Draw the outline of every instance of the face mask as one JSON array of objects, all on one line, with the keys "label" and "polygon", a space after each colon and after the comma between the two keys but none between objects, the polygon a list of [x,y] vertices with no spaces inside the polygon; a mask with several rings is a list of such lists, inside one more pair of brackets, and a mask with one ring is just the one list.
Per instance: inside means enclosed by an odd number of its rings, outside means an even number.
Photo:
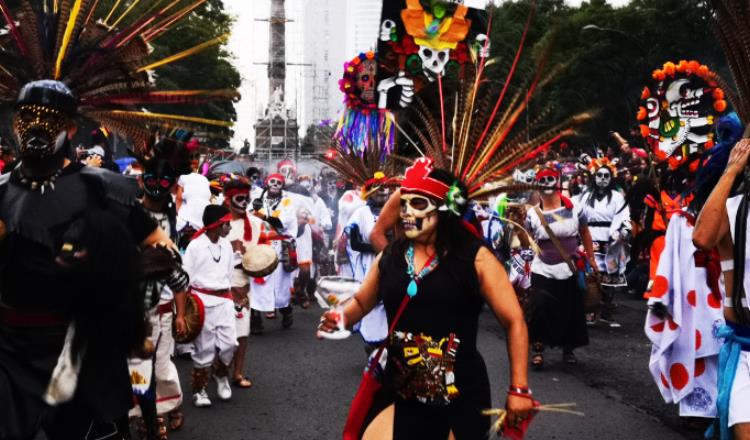
[{"label": "face mask", "polygon": [[543,176],[537,179],[537,183],[543,186],[550,188],[551,189],[546,189],[541,192],[546,195],[550,195],[554,194],[557,190],[558,183],[556,177],[547,175],[548,176]]},{"label": "face mask", "polygon": [[142,178],[143,178],[144,193],[151,198],[159,200],[167,198],[170,194],[170,190],[174,183],[174,177],[167,175],[160,175],[149,173],[144,173]]},{"label": "face mask", "polygon": [[16,111],[13,121],[14,129],[18,137],[20,145],[19,153],[22,159],[33,161],[48,158],[58,153],[62,146],[56,142],[58,136],[66,130],[69,124],[69,120],[61,111],[38,105],[22,105]]},{"label": "face mask", "polygon": [[438,207],[431,199],[423,196],[412,194],[405,194],[401,196],[401,211],[400,215],[405,234],[409,239],[414,239],[428,236],[437,228],[437,216],[436,214]]},{"label": "face mask", "polygon": [[310,191],[312,188],[312,182],[308,179],[306,179],[299,182],[299,185],[308,191]]},{"label": "face mask", "polygon": [[595,175],[595,184],[598,188],[603,189],[608,188],[611,182],[612,176],[608,169],[599,169]]}]

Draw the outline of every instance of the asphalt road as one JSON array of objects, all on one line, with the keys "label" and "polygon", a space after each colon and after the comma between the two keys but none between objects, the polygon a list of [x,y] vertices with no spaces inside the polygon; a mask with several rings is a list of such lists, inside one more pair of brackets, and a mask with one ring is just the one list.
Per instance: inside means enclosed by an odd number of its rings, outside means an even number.
[{"label": "asphalt road", "polygon": [[[265,335],[251,337],[246,370],[255,384],[250,390],[235,389],[231,402],[220,402],[216,396],[215,383],[209,385],[209,394],[214,401],[212,408],[197,409],[192,406],[189,394],[190,360],[177,359],[186,398],[183,408],[186,415],[184,429],[170,434],[170,439],[274,440],[279,439],[339,439],[350,401],[356,390],[366,357],[360,338],[356,335],[344,341],[318,341],[313,334],[322,310],[315,306],[307,310],[295,309],[295,324],[290,330],[281,330],[279,320],[267,321]],[[591,345],[579,351],[579,366],[562,365],[560,351],[547,351],[545,371],[531,373],[530,381],[536,397],[544,403],[575,402],[586,417],[542,412],[534,421],[528,433],[527,439],[629,439],[669,439],[698,438],[698,431],[686,429],[676,415],[676,407],[664,405],[648,374],[647,361],[650,348],[642,332],[644,307],[640,300],[622,298],[618,316],[624,326],[620,329],[591,328]],[[499,406],[503,391],[507,385],[507,360],[503,331],[489,312],[485,311],[480,320],[479,347],[488,366],[495,406]]]}]

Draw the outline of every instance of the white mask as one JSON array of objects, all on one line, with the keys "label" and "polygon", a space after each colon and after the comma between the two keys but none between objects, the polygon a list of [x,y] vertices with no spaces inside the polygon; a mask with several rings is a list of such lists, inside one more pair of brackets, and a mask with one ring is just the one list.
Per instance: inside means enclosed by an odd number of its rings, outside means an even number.
[{"label": "white mask", "polygon": [[537,183],[541,185],[549,188],[542,191],[544,195],[551,195],[555,193],[558,189],[558,179],[553,176],[549,175],[537,178]]}]

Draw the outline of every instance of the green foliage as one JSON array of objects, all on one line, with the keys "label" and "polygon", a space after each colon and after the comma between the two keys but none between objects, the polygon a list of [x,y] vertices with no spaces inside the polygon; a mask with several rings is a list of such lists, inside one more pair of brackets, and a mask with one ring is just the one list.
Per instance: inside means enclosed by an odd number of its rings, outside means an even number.
[{"label": "green foliage", "polygon": [[[626,132],[637,123],[635,117],[641,90],[651,79],[651,72],[667,61],[677,62],[681,59],[696,59],[728,78],[723,54],[712,36],[708,6],[704,0],[632,0],[628,6],[614,8],[603,0],[592,0],[577,7],[566,6],[562,0],[537,0],[537,8],[516,76],[511,84],[511,89],[524,88],[533,76],[537,65],[543,58],[547,44],[551,44],[546,66],[567,65],[535,98],[530,105],[531,119],[549,105],[554,108],[548,119],[550,123],[582,111],[598,111],[598,115],[576,142],[584,146],[612,144],[608,131]],[[519,0],[489,8],[492,15],[492,54],[501,59],[489,76],[502,84],[515,54],[532,0]]]}]

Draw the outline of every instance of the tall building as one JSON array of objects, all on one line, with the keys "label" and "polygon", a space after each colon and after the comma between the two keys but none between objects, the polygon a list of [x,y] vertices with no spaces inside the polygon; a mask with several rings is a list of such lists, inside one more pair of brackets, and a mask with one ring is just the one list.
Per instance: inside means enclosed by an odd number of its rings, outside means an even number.
[{"label": "tall building", "polygon": [[382,4],[382,0],[347,0],[347,15],[346,19],[347,33],[346,37],[347,41],[346,50],[352,57],[360,52],[364,52],[376,49]]},{"label": "tall building", "polygon": [[339,89],[338,83],[342,76],[344,63],[358,54],[375,48],[378,32],[382,0],[304,0],[301,17],[303,32],[303,46],[305,63],[311,64],[303,77],[304,93],[301,118],[306,124],[314,126],[325,120],[336,119],[343,107],[343,96]]}]

